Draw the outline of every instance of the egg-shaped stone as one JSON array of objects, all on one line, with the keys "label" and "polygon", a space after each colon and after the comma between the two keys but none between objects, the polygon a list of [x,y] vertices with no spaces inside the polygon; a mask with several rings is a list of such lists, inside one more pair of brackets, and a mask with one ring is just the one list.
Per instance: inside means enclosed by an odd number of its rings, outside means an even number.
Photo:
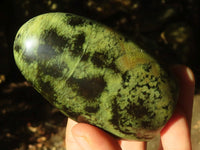
[{"label": "egg-shaped stone", "polygon": [[47,13],[31,19],[20,28],[16,36],[14,43],[14,55],[16,63],[21,72],[37,91],[43,95],[47,100],[67,116],[79,122],[85,122],[96,126],[108,132],[117,137],[125,139],[149,140],[156,136],[172,115],[175,107],[177,91],[175,82],[156,60],[133,42],[105,26],[85,18],[73,14],[65,13]]}]

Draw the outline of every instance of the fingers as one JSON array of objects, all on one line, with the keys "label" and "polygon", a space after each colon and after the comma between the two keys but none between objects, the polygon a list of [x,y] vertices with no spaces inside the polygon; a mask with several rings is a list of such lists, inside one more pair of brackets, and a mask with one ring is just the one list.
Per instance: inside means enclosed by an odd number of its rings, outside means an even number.
[{"label": "fingers", "polygon": [[77,124],[78,123],[74,121],[69,118],[68,121],[66,131],[66,143],[65,141],[66,145],[66,150],[82,150],[82,148],[78,145],[73,136],[71,131],[73,127],[73,126]]},{"label": "fingers", "polygon": [[68,119],[68,123],[66,131],[66,149],[69,150],[100,150],[104,149],[109,150],[121,150],[121,149],[117,141],[112,137],[111,136],[100,129],[91,125],[82,123],[77,124],[76,122],[70,119]]},{"label": "fingers", "polygon": [[[119,145],[118,141],[114,138],[105,132],[98,128],[94,126],[87,124],[82,123],[76,124],[78,123],[70,119],[68,119],[68,123],[66,133],[66,149],[69,150],[100,150],[104,149],[109,150],[129,150],[134,148],[136,150],[145,150],[146,148],[146,142],[132,141],[121,140]],[[120,147],[121,144],[121,149]]]},{"label": "fingers", "polygon": [[[94,126],[88,124],[80,123],[78,124],[74,121],[70,119],[68,119],[68,123],[66,133],[66,149],[69,150],[100,150],[104,149],[109,150],[129,150],[134,148],[134,150],[145,150],[146,148],[146,142],[135,141],[131,141],[121,140],[120,142],[120,146],[117,140],[105,132],[98,128]],[[120,147],[121,145],[121,149]]]},{"label": "fingers", "polygon": [[193,101],[194,90],[195,82],[194,76],[192,72],[188,67],[180,65],[178,65],[173,68],[173,72],[175,75],[179,83],[180,87],[179,97],[177,105],[177,109],[172,117],[161,132],[161,141],[162,145],[159,149],[170,150],[191,150],[191,147],[190,130],[192,113]]},{"label": "fingers", "polygon": [[187,121],[183,113],[180,112],[182,111],[177,110],[169,121],[161,132],[161,141],[162,145],[160,148],[160,150],[163,148],[165,150],[191,150],[191,143],[189,129],[187,123]]},{"label": "fingers", "polygon": [[192,110],[193,104],[193,100],[195,85],[195,79],[193,74],[190,68],[187,67],[182,65],[178,65],[174,67],[173,68],[173,72],[175,75],[179,83],[180,87],[179,97],[178,102],[178,107],[180,107],[183,111],[184,112],[190,128],[191,124]]},{"label": "fingers", "polygon": [[[117,141],[111,136],[105,132],[98,128],[94,126],[88,124],[82,123],[80,123],[76,125],[72,128],[72,133],[73,137],[78,144],[82,149],[83,150],[121,150],[121,149]],[[69,150],[77,150],[75,149],[66,149]]]},{"label": "fingers", "polygon": [[122,140],[120,145],[121,145],[122,150],[133,150],[131,149],[138,150],[146,150],[146,142],[134,141],[128,141]]}]

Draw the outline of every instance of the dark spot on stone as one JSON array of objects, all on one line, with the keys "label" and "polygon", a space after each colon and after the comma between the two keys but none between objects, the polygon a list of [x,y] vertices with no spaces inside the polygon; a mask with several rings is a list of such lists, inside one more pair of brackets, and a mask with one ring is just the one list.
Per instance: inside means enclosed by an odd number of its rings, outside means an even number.
[{"label": "dark spot on stone", "polygon": [[21,48],[18,44],[15,44],[14,49],[16,52],[19,52]]},{"label": "dark spot on stone", "polygon": [[77,112],[75,112],[74,113],[73,108],[65,106],[62,106],[62,110],[69,116],[70,116],[71,119],[75,119],[75,120],[79,117],[81,113]]},{"label": "dark spot on stone", "polygon": [[[130,115],[125,116],[127,115],[119,113],[122,111],[120,108],[119,104],[117,104],[117,98],[114,98],[112,101],[112,109],[113,115],[111,120],[109,120],[115,129],[118,130],[123,133],[129,135],[127,134],[136,136],[134,132],[131,130],[132,126],[132,125],[129,121],[130,118],[128,118],[126,117]],[[126,124],[126,127],[123,125]]]},{"label": "dark spot on stone", "polygon": [[49,75],[55,78],[62,77],[63,75],[62,71],[67,67],[67,66],[63,64],[63,65],[54,64],[50,66],[45,65],[41,64],[38,66],[39,73],[40,72],[41,72],[46,75]]},{"label": "dark spot on stone", "polygon": [[93,55],[92,60],[91,58],[92,63],[98,67],[103,68],[105,65],[106,67],[106,61],[105,60],[109,58],[105,57],[107,56],[103,54],[98,52],[95,52]]},{"label": "dark spot on stone", "polygon": [[122,96],[119,92],[117,95],[118,98],[122,97]]},{"label": "dark spot on stone", "polygon": [[122,80],[123,80],[122,84],[123,88],[126,88],[128,85],[131,77],[128,72],[127,70],[126,72],[122,74]]},{"label": "dark spot on stone", "polygon": [[143,105],[144,101],[143,99],[139,98],[137,99],[139,100],[137,100],[140,105]]},{"label": "dark spot on stone", "polygon": [[74,43],[77,49],[82,48],[82,47],[85,42],[85,34],[83,33],[79,34],[78,34],[75,39]]},{"label": "dark spot on stone", "polygon": [[106,82],[104,81],[103,77],[87,79],[88,78],[79,79],[75,79],[77,78],[70,77],[67,82],[68,83],[70,87],[75,88],[72,90],[76,90],[78,94],[78,95],[83,97],[87,100],[94,100],[99,97],[106,86]]},{"label": "dark spot on stone", "polygon": [[21,34],[18,34],[16,37],[17,39],[21,37]]},{"label": "dark spot on stone", "polygon": [[116,73],[120,73],[120,70],[119,70],[113,60],[112,63],[107,66],[107,67],[111,69]]},{"label": "dark spot on stone", "polygon": [[[40,79],[41,77],[37,79],[39,79],[38,82],[39,86],[40,84],[41,92],[40,92],[46,99],[48,97],[49,102],[53,104],[55,103],[57,98],[53,87],[51,85],[49,81],[48,82],[44,82],[44,81]],[[39,74],[38,76],[40,76]]]},{"label": "dark spot on stone", "polygon": [[168,110],[169,105],[168,107],[168,105],[161,107],[166,110]]},{"label": "dark spot on stone", "polygon": [[28,57],[23,55],[22,58],[25,62],[29,64],[33,63],[33,61],[35,61],[33,57]]},{"label": "dark spot on stone", "polygon": [[72,26],[78,26],[79,24],[79,26],[84,24],[85,21],[80,17],[78,16],[71,16],[71,18],[69,20],[68,24]]},{"label": "dark spot on stone", "polygon": [[86,53],[82,56],[81,61],[88,61],[89,57],[90,57],[90,53]]},{"label": "dark spot on stone", "polygon": [[152,113],[149,115],[150,120],[151,119],[155,118],[156,114],[154,112],[150,112]]},{"label": "dark spot on stone", "polygon": [[[82,54],[84,50],[83,49],[83,45],[85,42],[85,34],[84,33],[80,33],[80,34],[74,36],[72,39],[75,39],[70,42],[72,43],[70,48],[69,49],[71,50],[69,50],[74,56],[78,56],[82,55]],[[72,46],[73,44],[73,48]]]},{"label": "dark spot on stone", "polygon": [[85,111],[89,112],[90,113],[94,113],[98,112],[99,108],[98,104],[97,106],[87,106],[85,107]]},{"label": "dark spot on stone", "polygon": [[110,121],[114,126],[116,129],[119,129],[119,118],[121,118],[121,117],[118,110],[117,100],[115,97],[112,101],[112,111],[113,115],[111,120]]},{"label": "dark spot on stone", "polygon": [[[108,68],[113,70],[117,73],[118,73],[120,72],[116,66],[114,62],[115,62],[115,59],[114,58],[110,58],[105,54],[99,52],[95,52],[92,57],[91,60],[93,64],[99,68]],[[113,59],[111,62],[110,59]]]},{"label": "dark spot on stone", "polygon": [[145,65],[144,63],[143,68],[146,72],[150,72],[150,71],[152,67],[150,63],[146,64]]},{"label": "dark spot on stone", "polygon": [[146,115],[147,115],[148,111],[149,110],[145,107],[141,105],[137,105],[134,103],[130,104],[129,103],[127,110],[127,111],[129,114],[133,114],[136,118],[140,118]]},{"label": "dark spot on stone", "polygon": [[62,51],[63,53],[63,48],[68,44],[69,40],[69,38],[68,40],[65,36],[61,36],[57,34],[56,29],[53,29],[49,30],[45,30],[43,35],[41,37],[41,41],[42,39],[45,43],[45,45],[49,45],[51,47],[55,47],[57,51],[61,53]]},{"label": "dark spot on stone", "polygon": [[137,96],[135,95],[131,95],[131,98],[135,98]]}]

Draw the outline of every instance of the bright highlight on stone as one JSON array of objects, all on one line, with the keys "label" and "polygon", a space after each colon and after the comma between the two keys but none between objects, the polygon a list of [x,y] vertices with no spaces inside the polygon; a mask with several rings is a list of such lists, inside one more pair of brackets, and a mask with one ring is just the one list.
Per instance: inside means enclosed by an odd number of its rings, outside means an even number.
[{"label": "bright highlight on stone", "polygon": [[149,140],[156,136],[164,125],[170,118],[175,108],[177,91],[174,81],[161,67],[158,62],[133,42],[120,35],[107,27],[85,18],[67,13],[48,13],[36,17],[30,20],[21,27],[16,36],[14,44],[14,56],[17,65],[25,77],[34,87],[39,92],[52,104],[67,116],[79,122],[85,122],[99,127],[117,137],[125,139]]}]

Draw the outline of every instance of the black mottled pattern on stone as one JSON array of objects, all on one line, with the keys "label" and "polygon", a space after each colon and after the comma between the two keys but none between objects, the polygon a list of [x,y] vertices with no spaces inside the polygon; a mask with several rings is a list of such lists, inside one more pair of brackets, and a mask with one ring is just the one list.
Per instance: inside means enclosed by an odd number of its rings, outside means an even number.
[{"label": "black mottled pattern on stone", "polygon": [[55,104],[53,103],[57,103],[57,100],[55,99],[57,99],[54,89],[51,85],[49,81],[47,82],[42,81],[41,78],[38,78],[38,84],[39,84],[41,89],[40,93],[46,97],[48,93],[48,99],[51,103]]},{"label": "black mottled pattern on stone", "polygon": [[127,71],[123,74],[122,75],[123,82],[129,82],[131,77],[129,73],[128,75],[128,71]]},{"label": "black mottled pattern on stone", "polygon": [[[154,98],[155,100],[159,100],[163,98],[162,97],[161,93],[162,93],[159,87],[160,82],[161,82],[159,78],[160,77],[155,77],[154,75],[150,75],[148,74],[148,70],[143,67],[143,68],[145,72],[143,73],[138,74],[136,75],[137,81],[136,85],[129,91],[130,95],[134,98],[135,97],[134,93],[136,93],[138,89],[140,89],[146,86],[149,89],[153,89],[159,93],[159,95],[158,96],[154,94]],[[122,81],[122,86],[123,88],[127,88],[127,87],[131,85],[129,85],[129,81],[131,76],[130,76],[129,72],[125,72],[122,76],[123,82]],[[150,93],[148,91],[144,91],[140,93],[146,98],[144,99],[147,100],[150,98]],[[148,83],[143,82],[144,78],[148,78],[149,82],[150,83],[146,82]],[[138,99],[138,101],[141,105],[143,103],[142,99]],[[133,95],[131,94],[132,92],[133,94]],[[148,84],[151,83],[153,84]]]},{"label": "black mottled pattern on stone", "polygon": [[17,35],[15,40],[21,37],[21,34],[19,34]]},{"label": "black mottled pattern on stone", "polygon": [[18,42],[18,41],[21,36],[21,34],[18,34],[15,39],[15,42],[14,49],[17,53],[18,52],[20,51],[21,47]]},{"label": "black mottled pattern on stone", "polygon": [[107,65],[106,62],[107,58],[108,60],[107,56],[102,53],[98,52],[95,52],[93,55],[92,59],[91,60],[92,62],[95,66],[103,68],[104,67]]},{"label": "black mottled pattern on stone", "polygon": [[91,104],[91,106],[87,106],[85,107],[85,111],[90,113],[94,113],[98,112],[100,108],[99,105],[92,106]]},{"label": "black mottled pattern on stone", "polygon": [[73,106],[72,107],[68,106],[62,106],[61,109],[68,115],[66,116],[71,116],[69,117],[76,120],[81,114],[80,112],[75,112]]},{"label": "black mottled pattern on stone", "polygon": [[[121,115],[123,114],[118,113],[121,111],[117,103],[117,99],[115,97],[112,102],[112,111],[113,115],[111,120],[109,120],[113,125],[115,129],[127,135],[131,134],[134,135],[134,132],[129,130],[124,129],[123,127],[123,123],[126,122],[126,116],[125,118]],[[126,127],[130,126],[131,127],[133,126],[130,124],[128,125],[126,125]]]},{"label": "black mottled pattern on stone", "polygon": [[67,80],[67,82],[68,86],[72,88],[74,90],[72,91],[77,91],[78,95],[85,98],[86,100],[91,101],[89,100],[94,100],[99,97],[106,86],[106,82],[104,81],[103,77],[99,77],[88,79],[89,78],[78,79],[71,77]]},{"label": "black mottled pattern on stone", "polygon": [[[134,104],[129,104],[133,106],[129,106],[128,105],[129,109],[126,114],[126,116],[123,114],[118,113],[122,111],[117,103],[117,98],[113,99],[112,107],[113,115],[111,120],[110,121],[113,125],[115,129],[120,131],[120,132],[125,134],[128,135],[133,135],[139,139],[151,139],[152,137],[148,135],[143,136],[141,137],[132,131],[131,128],[134,126],[128,121],[131,121],[126,117],[131,116],[133,116],[134,115],[138,117],[141,117],[145,115],[150,115],[150,119],[151,118],[155,117],[155,113],[149,112],[148,111],[146,108],[139,106],[133,103]],[[140,125],[139,126],[146,129],[151,129],[151,121],[141,121]],[[146,114],[145,112],[143,113],[142,111],[146,111]],[[126,110],[127,108],[123,109]],[[126,124],[126,126],[123,125]],[[133,111],[133,115],[132,113]],[[137,112],[138,111],[140,112]],[[129,125],[128,123],[129,122]]]},{"label": "black mottled pattern on stone", "polygon": [[90,58],[91,53],[87,52],[89,53],[84,53],[84,54],[81,59],[81,61],[86,61],[84,62],[88,61],[89,57]]},{"label": "black mottled pattern on stone", "polygon": [[75,34],[72,38],[72,40],[69,44],[69,50],[72,54],[74,57],[79,56],[81,56],[84,51],[83,46],[83,45],[85,42],[85,35],[82,31],[82,33],[80,33],[76,35]]},{"label": "black mottled pattern on stone", "polygon": [[39,48],[38,49],[38,53],[42,53],[44,52],[48,54],[53,56],[54,55],[60,53],[60,55],[63,51],[65,47],[66,48],[71,52],[73,57],[81,56],[84,50],[83,49],[83,45],[85,42],[85,36],[84,32],[80,32],[80,33],[69,38],[70,37],[61,36],[56,33],[56,29],[50,29],[52,30],[47,30],[42,34],[40,38],[44,41],[44,44],[41,44]]},{"label": "black mottled pattern on stone", "polygon": [[122,84],[123,88],[127,88],[129,84],[130,79],[131,77],[128,71],[126,71],[126,72],[122,74],[122,80],[123,80]]},{"label": "black mottled pattern on stone", "polygon": [[95,52],[92,57],[91,60],[94,65],[99,68],[108,68],[113,70],[117,73],[118,73],[120,72],[118,68],[117,67],[114,62],[115,62],[115,58],[114,57],[110,58],[109,58],[107,54],[102,53],[98,52]]},{"label": "black mottled pattern on stone", "polygon": [[[130,129],[133,125],[127,121],[131,119],[135,119],[137,120],[146,116],[148,117],[148,119],[144,121],[138,122],[138,125],[147,129],[153,129],[157,128],[153,126],[153,121],[156,116],[156,115],[153,111],[148,108],[148,105],[153,105],[153,103],[160,100],[161,98],[162,100],[162,93],[159,87],[160,82],[162,82],[160,78],[147,73],[151,71],[151,65],[145,64],[141,66],[144,69],[140,73],[132,74],[131,75],[129,71],[126,71],[122,76],[122,88],[118,90],[118,94],[117,95],[112,101],[112,107],[113,115],[111,120],[110,121],[114,126],[117,130],[121,131],[122,133],[129,134],[130,131],[125,128],[123,128],[123,124],[127,124],[126,125],[127,128],[130,124]],[[121,101],[121,97],[122,99],[123,97],[121,92],[125,89],[127,89],[129,93],[129,97],[123,99],[127,102],[129,104],[122,109],[118,101]],[[154,102],[151,102],[149,99],[150,97],[150,90],[149,90],[141,92],[140,91],[141,97],[134,94],[139,90],[145,87],[149,88],[147,89],[153,89],[156,93],[160,93],[158,95],[152,93],[153,95]],[[133,86],[135,87],[130,88],[131,84],[129,83],[134,81],[137,84]],[[144,78],[148,78],[149,82],[144,82]],[[134,102],[130,99],[133,98],[135,102]],[[169,109],[166,107],[164,107],[164,109]],[[137,81],[133,80],[137,78]],[[144,106],[144,102],[145,100],[145,104]],[[133,79],[131,78],[134,77]]]},{"label": "black mottled pattern on stone", "polygon": [[14,45],[14,50],[17,52],[19,52],[21,48],[21,46],[17,44]]},{"label": "black mottled pattern on stone", "polygon": [[141,127],[146,128],[151,128],[151,122],[149,121],[142,121],[141,123]]},{"label": "black mottled pattern on stone", "polygon": [[131,103],[131,102],[129,99],[130,103],[131,104],[127,105],[126,109],[128,114],[131,115],[132,115],[137,118],[140,118],[148,114],[149,112],[149,110],[145,107],[142,105],[136,105],[135,103]]},{"label": "black mottled pattern on stone", "polygon": [[162,107],[162,108],[166,110],[168,110],[169,106],[167,105]]},{"label": "black mottled pattern on stone", "polygon": [[46,65],[40,64],[38,67],[38,72],[42,73],[44,75],[49,75],[55,78],[62,77],[63,75],[62,71],[68,66],[63,64],[63,65],[54,64],[50,66],[48,66],[45,64]]},{"label": "black mottled pattern on stone", "polygon": [[152,70],[152,65],[150,63],[148,64],[143,65],[143,69],[147,72],[150,72],[151,68]]},{"label": "black mottled pattern on stone", "polygon": [[[145,100],[140,98],[138,98],[137,102],[141,105],[143,105]],[[149,92],[148,95],[150,95]]]},{"label": "black mottled pattern on stone", "polygon": [[115,97],[112,102],[112,111],[113,115],[111,120],[110,121],[112,125],[113,123],[114,128],[120,130],[119,125],[119,118],[121,117],[118,111],[117,100]]},{"label": "black mottled pattern on stone", "polygon": [[[80,26],[84,24],[85,22],[86,21],[82,18],[77,16],[71,16],[69,19],[68,24],[72,26]],[[68,15],[67,17],[69,17]]]},{"label": "black mottled pattern on stone", "polygon": [[52,47],[56,47],[56,50],[60,52],[61,53],[63,52],[63,48],[68,44],[69,40],[69,39],[64,36],[61,36],[57,34],[57,30],[55,29],[51,29],[49,30],[45,30],[43,34],[41,36],[41,40],[44,40],[45,44],[50,46]]}]

